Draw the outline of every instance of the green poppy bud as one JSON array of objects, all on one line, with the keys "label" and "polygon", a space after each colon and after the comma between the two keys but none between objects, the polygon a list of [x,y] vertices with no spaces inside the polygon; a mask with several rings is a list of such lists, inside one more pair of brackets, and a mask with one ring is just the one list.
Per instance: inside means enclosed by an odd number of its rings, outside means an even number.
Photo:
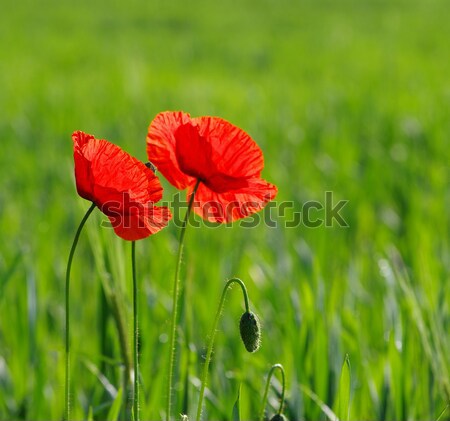
[{"label": "green poppy bud", "polygon": [[270,420],[271,421],[287,421],[286,418],[283,414],[278,414],[278,413],[274,415]]},{"label": "green poppy bud", "polygon": [[247,351],[252,353],[258,350],[260,346],[260,338],[261,336],[259,320],[255,314],[251,312],[245,312],[242,316],[240,320],[240,331],[241,337]]}]

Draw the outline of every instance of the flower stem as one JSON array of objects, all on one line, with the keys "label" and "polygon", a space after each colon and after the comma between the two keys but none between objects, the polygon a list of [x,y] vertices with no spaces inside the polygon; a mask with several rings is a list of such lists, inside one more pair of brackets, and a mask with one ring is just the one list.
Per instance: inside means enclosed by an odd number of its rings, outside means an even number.
[{"label": "flower stem", "polygon": [[74,238],[70,251],[66,270],[65,289],[65,329],[66,333],[65,340],[65,408],[64,417],[65,421],[68,421],[70,417],[70,316],[70,275],[73,257],[82,229],[90,215],[96,206],[93,202],[81,221]]},{"label": "flower stem", "polygon": [[139,409],[140,411],[139,402],[139,354],[138,350],[139,338],[138,311],[138,291],[136,275],[135,250],[135,241],[132,241],[131,246],[132,273],[133,285],[133,309],[134,331],[134,386],[133,413],[135,421],[139,421]]},{"label": "flower stem", "polygon": [[129,399],[128,391],[130,386],[133,387],[133,370],[131,366],[131,356],[129,347],[126,323],[120,301],[115,291],[112,290],[104,293],[107,294],[108,301],[118,334],[120,350],[121,352],[124,366],[123,385],[124,407],[124,415],[127,420],[127,414],[131,413],[130,407],[133,403],[133,399]]},{"label": "flower stem", "polygon": [[248,295],[245,285],[241,279],[237,278],[232,278],[228,280],[223,290],[219,305],[216,313],[211,332],[209,336],[209,340],[206,357],[205,363],[203,369],[199,399],[197,410],[196,420],[200,421],[201,417],[202,408],[205,389],[209,366],[211,358],[218,322],[223,309],[224,304],[226,295],[227,292],[232,283],[237,283],[241,286],[244,298],[246,312],[249,312],[249,308]]},{"label": "flower stem", "polygon": [[179,240],[177,260],[173,289],[172,312],[170,339],[170,353],[168,375],[167,397],[166,420],[169,421],[170,419],[173,377],[175,354],[176,333],[177,325],[178,302],[179,292],[179,275],[181,263],[184,244],[184,240],[186,229],[194,200],[194,197],[200,183],[200,179],[196,183],[191,195],[185,217],[182,223]]},{"label": "flower stem", "polygon": [[282,379],[282,392],[281,396],[279,409],[277,414],[281,414],[283,407],[285,395],[285,374],[283,366],[280,364],[276,364],[271,367],[266,382],[265,390],[264,394],[261,408],[259,416],[259,420],[262,421],[264,420],[264,415],[265,407],[268,395],[271,378],[275,370],[278,369],[280,370]]}]

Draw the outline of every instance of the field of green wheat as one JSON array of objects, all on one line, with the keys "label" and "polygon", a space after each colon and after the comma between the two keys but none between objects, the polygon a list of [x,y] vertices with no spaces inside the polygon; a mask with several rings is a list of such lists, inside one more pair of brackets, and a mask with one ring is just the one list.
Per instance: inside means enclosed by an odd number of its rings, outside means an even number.
[{"label": "field of green wheat", "polygon": [[[263,177],[279,187],[275,205],[260,212],[250,228],[236,222],[231,226],[199,223],[188,226],[181,275],[185,282],[181,296],[172,420],[184,414],[195,420],[200,379],[208,336],[225,282],[235,275],[244,281],[262,325],[262,347],[257,353],[247,354],[239,336],[239,319],[244,307],[238,287],[229,291],[218,329],[207,386],[203,420],[253,420],[258,418],[268,371],[273,364],[282,363],[286,374],[285,417],[290,420],[325,420],[337,417],[341,372],[346,354],[350,362],[350,420],[450,420],[450,252],[449,248],[450,76],[450,30],[446,0],[294,1],[287,0],[106,2],[98,0],[30,2],[2,1],[0,23],[0,420],[60,420],[64,412],[64,278],[69,251],[78,225],[90,204],[76,194],[71,133],[79,129],[111,141],[146,162],[145,140],[149,123],[159,111],[182,110],[194,116],[219,116],[246,130],[263,150],[265,161]],[[81,235],[72,268],[71,293],[72,372],[71,376],[72,420],[126,419],[126,410],[113,407],[122,388],[125,359],[119,333],[118,313],[131,348],[132,333],[130,245],[103,225],[105,217],[97,210]],[[179,226],[174,218],[166,229],[136,244],[140,312],[141,420],[166,420],[168,341]],[[274,374],[266,408],[268,419],[275,413],[280,397],[280,377]],[[165,203],[173,203],[179,193],[162,177]],[[329,217],[331,193],[333,205],[346,201],[339,214],[346,223]],[[307,203],[323,204],[323,209],[308,209]],[[308,216],[321,223],[311,224],[303,217]]]}]

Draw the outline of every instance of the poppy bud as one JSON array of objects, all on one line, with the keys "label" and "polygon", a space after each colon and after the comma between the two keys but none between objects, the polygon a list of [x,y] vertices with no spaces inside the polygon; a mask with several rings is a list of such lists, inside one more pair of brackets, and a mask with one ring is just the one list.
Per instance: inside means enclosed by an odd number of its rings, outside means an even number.
[{"label": "poppy bud", "polygon": [[247,351],[252,353],[258,350],[260,346],[260,338],[261,336],[259,320],[255,314],[251,312],[245,312],[242,316],[240,320],[240,331],[241,337]]},{"label": "poppy bud", "polygon": [[274,415],[270,420],[271,421],[287,421],[286,418],[283,414],[278,414],[278,413]]}]

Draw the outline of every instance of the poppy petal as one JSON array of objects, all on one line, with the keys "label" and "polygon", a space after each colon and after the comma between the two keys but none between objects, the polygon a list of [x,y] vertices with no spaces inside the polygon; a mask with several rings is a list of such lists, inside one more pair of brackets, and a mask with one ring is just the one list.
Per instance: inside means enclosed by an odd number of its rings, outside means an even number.
[{"label": "poppy petal", "polygon": [[194,179],[180,169],[177,158],[176,151],[176,143],[175,134],[179,127],[185,124],[192,123],[189,114],[181,112],[162,112],[157,115],[151,123],[148,130],[147,139],[147,152],[148,158],[167,179],[173,185],[180,190],[184,189],[189,185],[195,183]]},{"label": "poppy petal", "polygon": [[121,200],[115,193],[128,192],[130,201],[149,202],[158,202],[162,197],[162,187],[156,175],[143,163],[130,155],[117,146],[105,140],[95,138],[82,132],[75,132],[73,136],[74,144],[75,172],[78,193],[85,199],[93,201],[100,207],[108,200]]},{"label": "poppy petal", "polygon": [[78,131],[73,133],[72,137],[74,144],[75,175],[77,191],[80,196],[89,201],[94,201],[94,197],[92,191],[95,184],[92,173],[90,162],[91,154],[88,153],[88,156],[85,156],[84,150],[89,141],[95,142],[95,138],[82,132]]},{"label": "poppy petal", "polygon": [[[207,185],[201,183],[195,195],[193,207],[193,211],[207,221],[221,223],[229,223],[248,216],[263,209],[265,205],[276,197],[277,191],[277,187],[260,178],[246,179],[246,185],[241,185],[239,189],[219,193],[210,189]],[[192,188],[189,188],[188,199],[192,193]]]},{"label": "poppy petal", "polygon": [[169,208],[149,205],[145,206],[141,204],[137,204],[131,208],[129,213],[119,214],[111,216],[108,216],[112,226],[117,235],[125,240],[132,241],[140,240],[158,232],[167,225],[172,216]]},{"label": "poppy petal", "polygon": [[186,124],[179,127],[175,133],[176,145],[176,154],[179,167],[184,173],[201,180],[207,180],[215,171],[211,158],[212,152],[210,143],[204,137],[200,135],[197,127],[190,124]]},{"label": "poppy petal", "polygon": [[192,122],[198,125],[200,135],[209,141],[212,150],[211,159],[217,173],[236,178],[240,177],[248,178],[259,177],[264,166],[264,161],[262,151],[253,139],[243,130],[223,119],[216,117],[206,117],[193,118]]}]

